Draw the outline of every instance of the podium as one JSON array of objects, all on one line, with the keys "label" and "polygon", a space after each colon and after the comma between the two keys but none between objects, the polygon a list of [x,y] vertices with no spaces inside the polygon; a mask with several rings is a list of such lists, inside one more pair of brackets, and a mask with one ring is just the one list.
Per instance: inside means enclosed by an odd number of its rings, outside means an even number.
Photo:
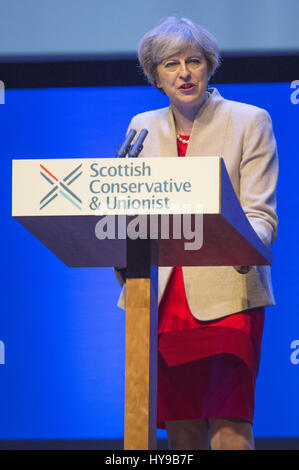
[{"label": "podium", "polygon": [[272,263],[272,254],[256,234],[243,211],[232,186],[222,157],[180,158],[175,157],[128,159],[55,159],[13,160],[12,193],[12,216],[37,238],[62,261],[69,267],[110,267],[127,268],[126,305],[126,360],[125,383],[125,433],[124,446],[126,450],[156,449],[157,370],[158,280],[158,267],[173,266],[209,266],[266,265]]}]

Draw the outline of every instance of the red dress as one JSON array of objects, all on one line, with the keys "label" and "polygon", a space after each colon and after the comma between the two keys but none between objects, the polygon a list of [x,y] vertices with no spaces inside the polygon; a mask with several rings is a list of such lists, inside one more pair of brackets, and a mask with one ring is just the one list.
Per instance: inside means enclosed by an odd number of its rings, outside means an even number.
[{"label": "red dress", "polygon": [[[167,420],[188,420],[212,418],[241,418],[253,423],[255,384],[259,366],[261,343],[264,321],[264,306],[231,315],[215,320],[202,322],[196,319],[190,312],[185,293],[182,268],[174,268],[159,307],[159,323],[158,327],[159,339],[158,372],[158,428],[164,428]],[[178,156],[185,156],[187,145],[178,141]],[[187,140],[189,136],[180,136]]]}]

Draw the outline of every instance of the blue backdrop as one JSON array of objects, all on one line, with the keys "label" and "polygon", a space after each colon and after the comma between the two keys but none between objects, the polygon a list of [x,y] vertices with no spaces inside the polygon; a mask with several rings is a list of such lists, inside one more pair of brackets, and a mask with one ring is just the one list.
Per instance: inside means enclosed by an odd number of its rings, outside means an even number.
[{"label": "blue backdrop", "polygon": [[[123,138],[129,121],[134,114],[167,105],[167,98],[150,87],[92,88],[13,90],[6,91],[5,105],[0,105],[2,183],[0,187],[2,268],[1,273],[0,356],[0,439],[100,439],[119,438],[123,437],[124,385],[125,315],[115,306],[120,290],[111,268],[68,268],[11,217],[11,162],[13,158],[57,158],[112,157]],[[280,173],[278,193],[279,234],[274,246],[273,281],[277,305],[267,309],[260,371],[257,384],[256,400],[255,433],[256,437],[298,437],[299,408],[298,404],[299,368],[296,353],[291,347],[292,342],[299,339],[297,245],[299,224],[297,219],[299,199],[298,192],[299,161],[298,157],[299,105],[291,103],[291,84],[285,84],[219,85],[218,88],[224,97],[253,104],[267,109],[272,116],[280,158]],[[159,431],[158,436],[165,436],[164,431]]]}]

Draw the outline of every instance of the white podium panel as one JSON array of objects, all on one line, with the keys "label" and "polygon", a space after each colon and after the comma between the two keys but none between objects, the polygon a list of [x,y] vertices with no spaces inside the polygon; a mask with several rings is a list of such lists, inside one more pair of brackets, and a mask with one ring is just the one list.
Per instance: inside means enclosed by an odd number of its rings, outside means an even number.
[{"label": "white podium panel", "polygon": [[[12,215],[66,264],[70,266],[126,266],[126,238],[132,230],[153,240],[152,264],[163,266],[186,265],[192,266],[207,265],[247,265],[270,264],[273,256],[256,234],[245,216],[233,189],[223,161],[220,157],[183,158],[171,157],[167,158],[113,159],[69,159],[13,160],[13,178]],[[142,231],[136,221],[136,215],[143,226]]]}]

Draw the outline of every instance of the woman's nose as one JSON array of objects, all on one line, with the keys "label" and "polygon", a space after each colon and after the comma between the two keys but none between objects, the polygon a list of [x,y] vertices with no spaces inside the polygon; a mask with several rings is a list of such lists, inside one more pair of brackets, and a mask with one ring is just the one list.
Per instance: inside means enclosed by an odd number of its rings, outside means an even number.
[{"label": "woman's nose", "polygon": [[190,72],[185,61],[182,61],[180,64],[180,75],[183,77],[189,76],[190,74]]}]

